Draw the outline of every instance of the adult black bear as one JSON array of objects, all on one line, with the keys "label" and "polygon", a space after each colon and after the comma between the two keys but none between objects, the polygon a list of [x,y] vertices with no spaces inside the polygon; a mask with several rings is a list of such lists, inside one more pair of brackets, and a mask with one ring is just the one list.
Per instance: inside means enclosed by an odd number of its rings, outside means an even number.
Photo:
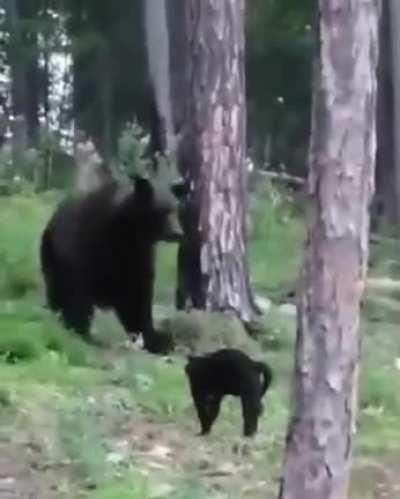
[{"label": "adult black bear", "polygon": [[113,181],[90,193],[68,200],[60,205],[50,220],[42,235],[41,250],[41,264],[46,286],[47,300],[51,309],[60,313],[66,327],[74,330],[89,340],[90,325],[95,307],[113,309],[128,334],[135,335],[142,331],[146,349],[155,353],[165,352],[169,348],[167,337],[154,331],[152,317],[155,253],[155,246],[158,241],[178,241],[182,234],[177,218],[178,202],[185,193],[183,184],[175,184],[163,192],[163,197],[149,180],[135,176],[133,185],[122,186]]},{"label": "adult black bear", "polygon": [[192,395],[201,425],[201,436],[209,433],[214,422],[218,415],[221,401],[226,394],[241,397],[244,425],[243,432],[245,436],[252,436],[257,430],[258,419],[263,409],[261,400],[270,385],[272,378],[272,372],[269,366],[261,362],[256,362],[241,351],[236,349],[222,349],[203,356],[189,356],[185,370],[189,380]]}]

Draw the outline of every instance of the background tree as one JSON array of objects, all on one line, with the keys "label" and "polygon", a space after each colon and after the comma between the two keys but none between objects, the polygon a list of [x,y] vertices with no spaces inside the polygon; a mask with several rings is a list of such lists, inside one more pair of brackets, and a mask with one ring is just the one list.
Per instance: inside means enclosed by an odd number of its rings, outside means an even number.
[{"label": "background tree", "polygon": [[252,321],[255,311],[249,286],[245,247],[245,225],[247,180],[245,164],[246,146],[246,118],[244,56],[244,0],[224,0],[216,4],[210,0],[200,2],[190,0],[185,2],[188,70],[190,84],[187,89],[185,115],[178,155],[181,168],[188,180],[191,189],[185,223],[190,244],[180,249],[179,270],[178,308],[182,308],[188,299],[197,307],[220,311],[234,310],[244,322]]},{"label": "background tree", "polygon": [[[154,88],[149,88],[148,72],[146,68],[146,48],[143,1],[135,2],[124,0],[118,3],[118,8],[106,0],[29,0],[23,2],[3,0],[10,7],[22,6],[26,20],[17,23],[25,33],[12,38],[17,41],[15,50],[30,55],[13,59],[16,66],[28,58],[32,73],[39,64],[39,116],[42,112],[54,122],[56,100],[50,89],[62,86],[48,69],[54,66],[55,54],[63,51],[73,57],[73,110],[64,113],[59,127],[70,129],[70,120],[95,141],[97,148],[107,160],[116,158],[118,139],[127,122],[137,118],[141,125],[154,130],[152,149],[162,149],[162,124],[154,106]],[[260,165],[267,161],[269,169],[277,169],[283,166],[293,173],[304,174],[307,139],[309,129],[310,69],[312,42],[309,28],[312,12],[312,0],[298,2],[294,0],[256,0],[248,5],[248,13],[245,20],[247,37],[246,58],[248,114],[249,120],[248,135],[250,152]],[[179,39],[184,39],[181,0],[166,2],[169,34],[174,50],[170,55],[171,95],[179,95],[184,84],[178,62],[184,55]],[[17,77],[12,84],[21,95],[25,86],[32,87],[24,62],[23,78]],[[31,118],[35,116],[38,93],[29,91]],[[182,113],[182,102],[175,98],[172,114]],[[67,131],[63,130],[56,136],[64,137]],[[296,85],[291,84],[296,73]],[[14,74],[18,75],[18,68],[14,67]],[[39,39],[39,50],[34,46]]]},{"label": "background tree", "polygon": [[394,59],[392,51],[391,21],[389,0],[382,0],[382,10],[379,33],[380,47],[378,70],[377,130],[377,153],[376,176],[376,197],[374,205],[374,222],[383,217],[388,223],[394,223],[400,219],[397,204],[395,173],[394,142],[395,137],[394,122],[394,111],[393,65],[398,63]]},{"label": "background tree", "polygon": [[393,159],[395,195],[396,205],[396,222],[400,221],[400,142],[398,139],[400,132],[400,87],[399,89],[400,80],[400,3],[393,0],[389,0],[389,8],[388,12],[390,21],[390,27],[391,47],[392,62],[391,67],[392,71],[393,109],[393,135],[394,155]]},{"label": "background tree", "polygon": [[355,415],[354,392],[356,388],[355,375],[359,361],[359,310],[365,282],[368,253],[369,215],[368,209],[373,191],[376,135],[375,123],[376,105],[376,74],[378,50],[378,9],[376,0],[356,0],[350,10],[346,2],[320,1],[318,8],[318,47],[315,70],[310,166],[310,187],[312,204],[315,211],[309,231],[308,251],[299,301],[295,368],[294,405],[287,436],[286,460],[280,495],[280,499],[343,499],[347,497],[351,452],[352,431]]},{"label": "background tree", "polygon": [[27,146],[35,144],[37,138],[39,122],[38,116],[39,110],[39,80],[37,34],[34,24],[38,7],[38,2],[34,1],[25,2],[21,0],[7,0],[6,7],[8,31],[10,36],[8,46],[8,55],[11,71],[11,96],[13,120],[12,119],[14,155],[14,161],[19,162],[22,152]]},{"label": "background tree", "polygon": [[72,41],[74,68],[74,116],[77,127],[92,138],[106,162],[116,155],[117,140],[127,121],[132,120],[135,115],[144,121],[148,115],[145,81],[145,57],[143,43],[143,18],[141,2],[135,2],[124,0],[118,4],[118,8],[107,0],[68,0],[64,6],[68,15],[67,29]]},{"label": "background tree", "polygon": [[[269,169],[277,170],[283,167],[293,174],[306,176],[306,159],[310,129],[311,85],[311,66],[313,43],[311,28],[314,4],[313,0],[305,0],[301,2],[294,0],[256,0],[247,3],[246,36],[246,73],[247,77],[248,137],[251,154],[258,163],[267,163]],[[292,84],[295,77],[296,84]]]}]

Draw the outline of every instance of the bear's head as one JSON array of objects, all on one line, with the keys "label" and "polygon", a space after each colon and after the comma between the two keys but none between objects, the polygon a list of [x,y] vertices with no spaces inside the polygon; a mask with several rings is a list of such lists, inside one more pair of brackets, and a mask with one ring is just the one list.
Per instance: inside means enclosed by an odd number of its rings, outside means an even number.
[{"label": "bear's head", "polygon": [[135,221],[135,225],[140,227],[140,231],[147,240],[172,242],[180,240],[184,234],[178,217],[180,204],[184,199],[187,192],[187,188],[185,182],[181,181],[177,181],[173,183],[158,183],[140,176],[136,176],[132,179],[134,186],[134,190],[133,194],[130,198],[134,205]]}]

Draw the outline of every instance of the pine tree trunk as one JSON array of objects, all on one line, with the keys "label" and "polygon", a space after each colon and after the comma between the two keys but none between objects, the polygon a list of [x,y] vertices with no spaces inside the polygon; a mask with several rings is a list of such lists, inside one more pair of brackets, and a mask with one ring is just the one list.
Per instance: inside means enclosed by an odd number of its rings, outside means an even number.
[{"label": "pine tree trunk", "polygon": [[249,286],[248,272],[245,255],[245,222],[247,177],[245,169],[246,137],[246,116],[244,62],[244,0],[187,0],[185,4],[187,43],[188,77],[189,81],[182,135],[178,155],[182,171],[186,174],[192,189],[184,219],[187,237],[179,251],[179,269],[177,299],[178,308],[183,308],[189,300],[197,307],[215,311],[234,310],[244,322],[250,322],[254,318],[255,310]]},{"label": "pine tree trunk", "polygon": [[355,415],[356,376],[360,356],[359,309],[365,282],[368,251],[369,217],[368,209],[373,191],[376,147],[376,75],[378,48],[378,9],[376,0],[354,0],[350,2],[319,0],[319,20],[318,47],[315,69],[311,148],[310,157],[310,182],[311,200],[315,210],[309,232],[308,249],[299,301],[295,366],[294,405],[287,436],[286,457],[280,495],[280,499],[343,499],[347,498],[352,444],[352,432]]}]

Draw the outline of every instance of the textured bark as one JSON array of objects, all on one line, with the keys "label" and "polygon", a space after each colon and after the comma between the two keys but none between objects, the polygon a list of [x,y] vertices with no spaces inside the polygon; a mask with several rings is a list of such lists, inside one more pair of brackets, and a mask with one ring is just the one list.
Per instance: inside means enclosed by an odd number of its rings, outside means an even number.
[{"label": "textured bark", "polygon": [[319,0],[318,47],[315,69],[310,167],[310,195],[315,212],[310,224],[307,257],[305,262],[299,299],[295,366],[294,405],[287,436],[286,457],[280,495],[280,499],[343,499],[347,497],[352,445],[352,431],[355,415],[356,377],[360,354],[359,315],[360,301],[364,290],[368,252],[369,216],[368,207],[373,193],[376,146],[376,75],[378,50],[378,9],[376,0]]},{"label": "textured bark", "polygon": [[245,82],[244,71],[244,0],[187,0],[185,4],[188,71],[186,75],[189,81],[178,157],[182,170],[189,180],[191,191],[183,225],[188,229],[187,238],[180,250],[179,267],[178,306],[183,307],[188,299],[197,307],[221,311],[234,310],[244,322],[250,322],[253,318],[255,310],[250,292],[245,254],[245,220],[247,179],[245,166],[246,132]]},{"label": "textured bark", "polygon": [[389,14],[391,30],[390,31],[392,46],[392,67],[393,89],[393,108],[394,120],[393,124],[394,144],[394,179],[396,202],[396,217],[398,221],[400,218],[400,135],[399,137],[400,131],[400,2],[397,0],[389,0]]}]

